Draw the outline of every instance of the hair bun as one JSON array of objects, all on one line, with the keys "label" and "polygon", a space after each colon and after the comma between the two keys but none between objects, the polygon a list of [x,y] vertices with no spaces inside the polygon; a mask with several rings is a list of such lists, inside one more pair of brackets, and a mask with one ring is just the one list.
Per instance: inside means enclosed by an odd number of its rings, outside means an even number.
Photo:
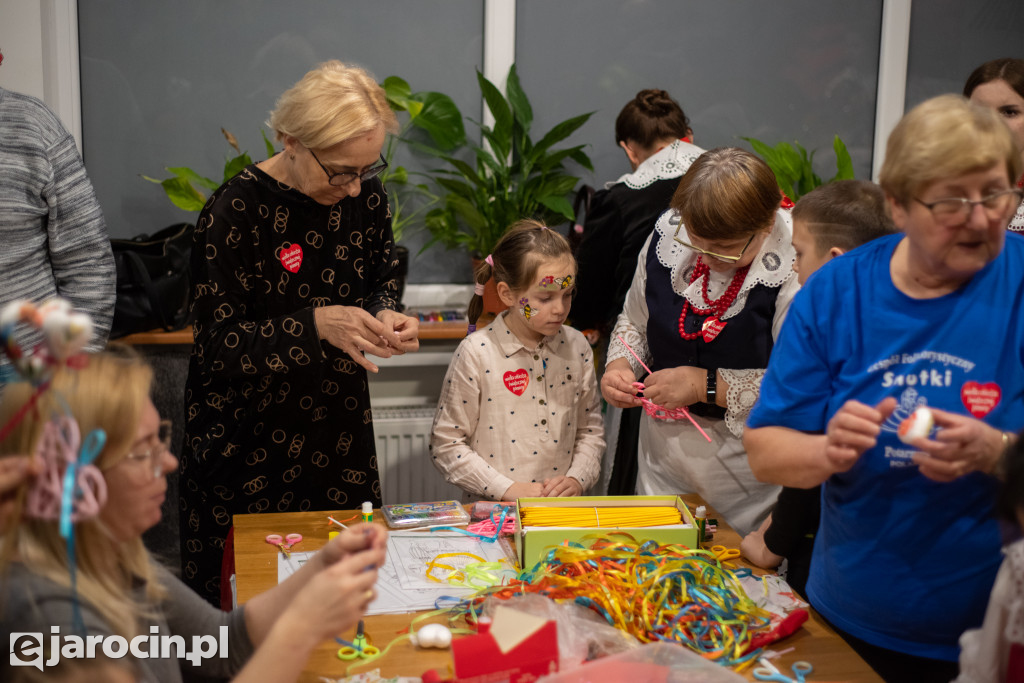
[{"label": "hair bun", "polygon": [[636,97],[636,101],[642,110],[656,116],[664,115],[675,108],[674,103],[669,95],[666,91],[658,89],[647,89],[639,92]]}]

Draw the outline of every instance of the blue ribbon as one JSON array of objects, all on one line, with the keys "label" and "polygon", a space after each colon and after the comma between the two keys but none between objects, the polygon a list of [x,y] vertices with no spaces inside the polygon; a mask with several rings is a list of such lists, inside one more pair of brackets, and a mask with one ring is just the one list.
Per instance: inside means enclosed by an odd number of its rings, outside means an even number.
[{"label": "blue ribbon", "polygon": [[64,475],[61,498],[61,508],[59,524],[60,533],[67,543],[67,552],[73,608],[73,623],[77,631],[83,635],[86,631],[76,588],[76,573],[77,563],[72,520],[74,500],[81,496],[77,484],[77,472],[79,467],[91,464],[98,456],[105,444],[106,436],[102,429],[94,429],[83,440],[77,459],[68,465]]}]

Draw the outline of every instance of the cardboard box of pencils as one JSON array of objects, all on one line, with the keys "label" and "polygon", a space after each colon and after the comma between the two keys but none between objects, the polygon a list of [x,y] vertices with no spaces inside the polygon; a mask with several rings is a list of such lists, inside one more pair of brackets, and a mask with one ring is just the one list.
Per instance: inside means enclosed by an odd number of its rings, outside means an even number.
[{"label": "cardboard box of pencils", "polygon": [[[521,498],[517,500],[517,516],[514,536],[517,556],[522,568],[529,569],[546,555],[548,549],[553,546],[562,545],[565,541],[576,542],[589,546],[597,536],[619,531],[628,533],[640,543],[651,540],[661,544],[679,544],[696,549],[698,534],[696,522],[683,500],[679,496],[660,495],[656,496],[588,496],[565,498]],[[636,512],[644,514],[643,508],[662,508],[666,507],[678,509],[681,523],[653,526],[615,526],[616,521],[612,519],[600,520],[601,509],[618,508],[637,508]],[[568,509],[579,509],[570,514],[581,514],[583,509],[590,509],[594,512],[593,523],[588,526],[534,526],[523,523],[523,510],[531,507],[563,510]],[[557,523],[557,513],[544,512],[549,515],[554,514]]]}]

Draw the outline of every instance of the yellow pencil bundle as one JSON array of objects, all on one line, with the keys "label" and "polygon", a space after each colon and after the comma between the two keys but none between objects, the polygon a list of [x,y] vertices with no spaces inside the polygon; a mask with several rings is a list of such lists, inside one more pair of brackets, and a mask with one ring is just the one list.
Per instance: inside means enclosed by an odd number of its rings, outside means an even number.
[{"label": "yellow pencil bundle", "polygon": [[667,506],[651,507],[634,506],[630,507],[553,507],[532,506],[520,508],[522,527],[588,527],[605,528],[628,527],[651,527],[684,524],[679,509]]}]

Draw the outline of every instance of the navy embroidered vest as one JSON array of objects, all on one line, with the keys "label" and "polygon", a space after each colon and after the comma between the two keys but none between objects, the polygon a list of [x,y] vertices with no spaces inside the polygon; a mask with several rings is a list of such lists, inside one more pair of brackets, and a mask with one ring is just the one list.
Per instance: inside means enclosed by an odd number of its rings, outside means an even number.
[{"label": "navy embroidered vest", "polygon": [[[660,263],[657,257],[657,247],[659,239],[671,239],[655,231],[646,258],[647,277],[645,293],[648,309],[647,340],[652,358],[650,365],[653,371],[680,366],[692,366],[707,369],[727,368],[732,369],[766,368],[773,345],[772,327],[780,286],[770,287],[760,284],[754,286],[748,293],[744,308],[737,314],[727,319],[725,328],[710,342],[683,339],[679,333],[679,320],[685,299],[673,290],[671,270]],[[684,324],[685,332],[691,333],[700,331],[707,316],[694,313],[691,307]],[[701,403],[690,407],[694,414],[718,417],[724,416],[724,408]],[[691,272],[688,268],[684,275],[687,282]]]}]

